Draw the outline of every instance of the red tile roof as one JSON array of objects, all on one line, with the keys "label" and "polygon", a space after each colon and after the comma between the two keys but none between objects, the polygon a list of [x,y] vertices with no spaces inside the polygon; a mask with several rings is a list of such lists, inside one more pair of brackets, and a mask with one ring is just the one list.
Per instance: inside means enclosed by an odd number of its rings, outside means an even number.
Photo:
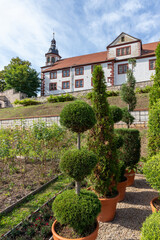
[{"label": "red tile roof", "polygon": [[[101,52],[90,54],[73,57],[59,60],[52,66],[46,67],[42,67],[42,72],[47,72],[53,70],[57,70],[72,67],[83,65],[98,63],[114,60],[113,58],[111,59],[110,59],[107,57],[108,53],[108,51],[105,51]],[[159,42],[152,42],[154,43],[143,44],[142,47],[142,57],[153,55],[156,48]]]}]

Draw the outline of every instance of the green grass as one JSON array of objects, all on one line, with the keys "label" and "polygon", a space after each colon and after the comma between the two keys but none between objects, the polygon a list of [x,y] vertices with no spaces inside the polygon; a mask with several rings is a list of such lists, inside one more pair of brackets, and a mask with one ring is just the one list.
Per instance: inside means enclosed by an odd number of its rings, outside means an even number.
[{"label": "green grass", "polygon": [[[0,119],[17,118],[21,118],[38,116],[55,115],[59,115],[63,108],[66,104],[71,103],[69,102],[61,102],[59,103],[46,103],[38,105],[22,107],[18,107],[10,108],[0,109]],[[137,103],[136,108],[139,109],[144,109],[148,108],[149,102],[148,92],[143,94],[137,94]],[[120,96],[116,96],[118,97],[110,97],[109,96],[108,101],[110,105],[116,105],[120,107],[124,107],[127,105],[121,100]],[[84,98],[81,98],[89,103],[90,101]]]},{"label": "green grass", "polygon": [[43,190],[35,195],[28,198],[25,203],[23,203],[16,207],[15,208],[13,211],[7,214],[3,215],[0,216],[0,237],[3,233],[4,234],[10,230],[16,225],[28,216],[38,208],[40,207],[46,202],[54,196],[61,190],[71,182],[71,179],[68,178],[63,175],[62,175],[60,176],[59,176],[57,181],[52,183],[44,190]]}]

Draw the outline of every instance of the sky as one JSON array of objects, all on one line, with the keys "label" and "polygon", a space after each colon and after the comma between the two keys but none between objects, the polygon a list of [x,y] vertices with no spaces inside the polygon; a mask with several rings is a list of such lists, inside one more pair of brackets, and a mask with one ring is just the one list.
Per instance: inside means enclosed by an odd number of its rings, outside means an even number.
[{"label": "sky", "polygon": [[0,0],[0,71],[7,65],[8,65],[12,57],[20,57],[21,59],[30,61],[33,68],[37,70],[40,74],[41,69],[39,68],[45,65],[45,53],[47,53],[53,36],[53,32],[55,32],[55,37],[60,56],[65,58],[103,51],[105,51],[107,46],[122,32],[124,32],[134,37],[141,39],[143,43],[155,42],[160,40],[160,0],[148,1],[150,0]]}]

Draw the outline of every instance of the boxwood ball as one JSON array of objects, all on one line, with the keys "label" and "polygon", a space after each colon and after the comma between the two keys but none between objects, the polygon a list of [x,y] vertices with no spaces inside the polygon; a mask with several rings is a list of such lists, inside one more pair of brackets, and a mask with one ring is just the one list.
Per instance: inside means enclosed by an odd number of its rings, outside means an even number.
[{"label": "boxwood ball", "polygon": [[62,111],[60,115],[60,124],[68,128],[74,132],[81,133],[87,130],[92,128],[95,124],[96,123],[96,119],[95,114],[91,106],[89,105],[85,102],[78,100],[75,101],[65,106]]}]

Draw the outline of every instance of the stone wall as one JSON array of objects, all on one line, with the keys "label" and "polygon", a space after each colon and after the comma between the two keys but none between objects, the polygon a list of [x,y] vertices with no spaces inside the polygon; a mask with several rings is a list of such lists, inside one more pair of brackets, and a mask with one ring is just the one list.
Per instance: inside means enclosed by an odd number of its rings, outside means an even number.
[{"label": "stone wall", "polygon": [[20,100],[26,98],[27,96],[26,94],[19,92],[17,92],[13,89],[9,89],[11,90],[7,90],[3,92],[0,92],[0,106],[1,108],[12,107],[15,105],[13,104],[16,99]]}]

